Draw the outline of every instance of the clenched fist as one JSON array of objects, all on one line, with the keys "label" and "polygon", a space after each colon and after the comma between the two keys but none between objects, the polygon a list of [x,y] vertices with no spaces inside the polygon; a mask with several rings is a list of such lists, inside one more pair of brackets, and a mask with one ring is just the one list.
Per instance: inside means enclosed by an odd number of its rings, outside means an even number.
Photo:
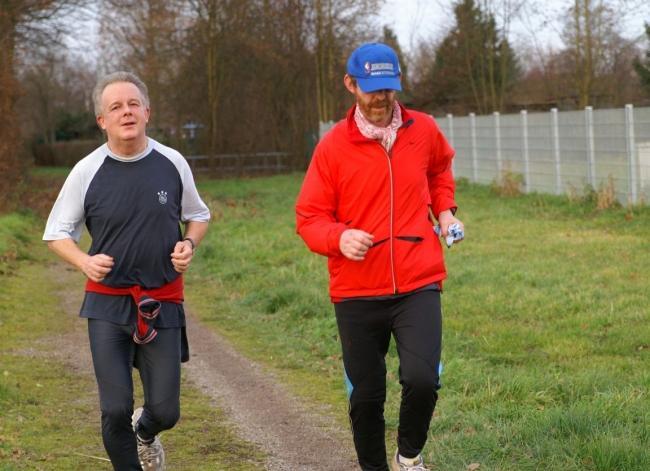
[{"label": "clenched fist", "polygon": [[95,282],[101,282],[112,269],[114,264],[113,257],[103,254],[97,254],[95,255],[86,257],[81,267],[82,272],[91,280]]},{"label": "clenched fist", "polygon": [[373,240],[374,236],[361,230],[353,229],[349,229],[344,231],[341,235],[339,243],[339,247],[343,255],[347,258],[354,261],[361,261],[365,259],[365,256],[368,250],[373,244]]}]

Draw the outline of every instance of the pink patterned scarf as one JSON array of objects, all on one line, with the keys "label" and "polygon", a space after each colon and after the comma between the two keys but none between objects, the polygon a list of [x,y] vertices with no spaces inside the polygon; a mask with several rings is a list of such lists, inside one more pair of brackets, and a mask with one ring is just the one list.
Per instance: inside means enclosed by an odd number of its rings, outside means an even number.
[{"label": "pink patterned scarf", "polygon": [[397,135],[397,131],[402,124],[403,123],[399,104],[395,100],[393,110],[392,119],[387,127],[379,127],[370,122],[362,113],[358,105],[356,107],[354,117],[359,130],[363,136],[369,139],[380,141],[381,144],[387,152],[390,152]]}]

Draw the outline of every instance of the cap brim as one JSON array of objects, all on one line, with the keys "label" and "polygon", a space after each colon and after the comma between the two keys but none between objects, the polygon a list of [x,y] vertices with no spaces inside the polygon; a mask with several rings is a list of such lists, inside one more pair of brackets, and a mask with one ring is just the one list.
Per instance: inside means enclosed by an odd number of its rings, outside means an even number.
[{"label": "cap brim", "polygon": [[374,92],[380,90],[391,90],[400,91],[402,90],[400,78],[398,77],[373,77],[369,78],[356,78],[358,84],[362,91],[366,93]]}]

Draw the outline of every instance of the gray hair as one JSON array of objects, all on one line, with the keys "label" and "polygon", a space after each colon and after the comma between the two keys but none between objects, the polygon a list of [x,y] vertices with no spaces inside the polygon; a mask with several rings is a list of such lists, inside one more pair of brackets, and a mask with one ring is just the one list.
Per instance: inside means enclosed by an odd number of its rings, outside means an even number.
[{"label": "gray hair", "polygon": [[93,98],[95,115],[97,116],[101,115],[101,97],[104,90],[110,84],[118,82],[126,82],[134,84],[139,90],[142,96],[145,106],[149,108],[149,99],[147,86],[145,84],[140,78],[131,72],[122,71],[119,71],[106,75],[99,79],[93,91]]}]

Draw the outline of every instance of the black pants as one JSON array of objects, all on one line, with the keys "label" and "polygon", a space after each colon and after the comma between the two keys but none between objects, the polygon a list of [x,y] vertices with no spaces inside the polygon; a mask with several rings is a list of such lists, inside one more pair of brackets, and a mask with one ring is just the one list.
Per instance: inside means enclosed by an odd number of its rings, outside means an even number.
[{"label": "black pants", "polygon": [[388,349],[391,333],[395,338],[400,363],[399,375],[402,392],[398,432],[398,450],[401,455],[410,458],[417,456],[424,446],[436,401],[439,387],[439,368],[441,348],[441,312],[439,291],[427,290],[395,299],[376,301],[368,300],[346,301],[334,304],[342,346],[343,360],[348,383],[352,432],[359,462],[363,470],[387,470],[385,439],[384,404],[386,396],[386,371],[385,356]]},{"label": "black pants", "polygon": [[133,327],[89,318],[88,325],[90,345],[99,392],[103,443],[115,470],[121,471],[132,470],[141,470],[137,453],[136,439],[131,424],[134,403],[133,394],[132,369],[134,365],[138,368],[144,391],[144,409],[138,430],[139,436],[145,440],[151,439],[160,432],[172,428],[180,418],[180,374],[181,328],[159,328],[157,337],[151,342],[144,345],[136,345],[132,338]]}]

